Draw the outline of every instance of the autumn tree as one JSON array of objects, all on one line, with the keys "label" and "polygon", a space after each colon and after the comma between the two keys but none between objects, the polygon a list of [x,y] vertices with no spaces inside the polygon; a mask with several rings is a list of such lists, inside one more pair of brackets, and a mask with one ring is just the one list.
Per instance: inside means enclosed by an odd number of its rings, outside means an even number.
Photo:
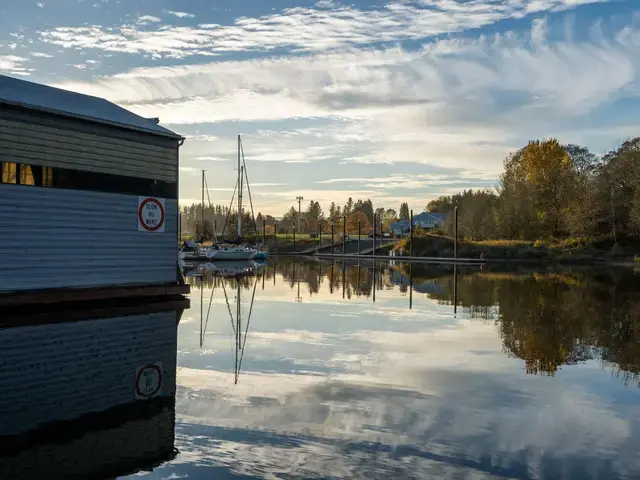
[{"label": "autumn tree", "polygon": [[550,235],[557,236],[566,231],[564,222],[570,201],[574,192],[575,178],[575,171],[571,157],[555,138],[542,141],[532,141],[525,147],[508,158],[505,164],[505,171],[502,177],[502,220],[511,226],[512,232],[523,238],[532,238]]},{"label": "autumn tree", "polygon": [[361,233],[366,233],[370,228],[370,224],[365,214],[361,211],[356,211],[350,215],[347,220],[347,229],[348,233],[358,233],[358,222],[360,222],[360,229]]},{"label": "autumn tree", "polygon": [[385,231],[389,231],[390,227],[390,225],[398,220],[397,216],[397,212],[393,209],[388,209],[384,211],[383,220],[383,230]]}]

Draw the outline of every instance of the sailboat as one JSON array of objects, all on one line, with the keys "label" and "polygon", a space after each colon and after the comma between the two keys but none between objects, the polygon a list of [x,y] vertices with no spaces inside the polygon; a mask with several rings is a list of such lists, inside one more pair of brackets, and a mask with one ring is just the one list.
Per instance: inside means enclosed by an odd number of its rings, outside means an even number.
[{"label": "sailboat", "polygon": [[227,260],[251,260],[257,255],[262,258],[264,254],[255,249],[241,245],[242,239],[242,216],[243,182],[246,176],[240,135],[238,135],[237,161],[238,163],[238,177],[236,187],[238,194],[237,225],[237,239],[233,242],[224,242],[215,244],[206,253],[207,258],[214,261]]}]

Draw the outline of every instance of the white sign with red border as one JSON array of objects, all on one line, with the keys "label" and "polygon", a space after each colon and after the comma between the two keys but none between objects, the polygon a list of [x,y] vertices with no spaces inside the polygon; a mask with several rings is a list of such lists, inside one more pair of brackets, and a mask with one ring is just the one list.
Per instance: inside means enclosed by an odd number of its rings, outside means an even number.
[{"label": "white sign with red border", "polygon": [[165,200],[163,199],[151,197],[138,197],[138,210],[137,214],[138,218],[138,231],[156,233],[161,233],[165,231]]},{"label": "white sign with red border", "polygon": [[163,381],[162,363],[156,362],[144,365],[136,369],[135,394],[135,399],[140,400],[149,399],[160,395],[162,391]]}]

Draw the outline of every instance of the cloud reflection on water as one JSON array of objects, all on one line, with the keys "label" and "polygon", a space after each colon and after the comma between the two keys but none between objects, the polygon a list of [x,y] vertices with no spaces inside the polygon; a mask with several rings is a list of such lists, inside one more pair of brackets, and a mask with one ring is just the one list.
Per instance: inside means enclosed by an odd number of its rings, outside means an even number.
[{"label": "cloud reflection on water", "polygon": [[[478,301],[474,311],[464,288],[458,319],[446,299],[450,275],[439,280],[439,295],[413,294],[414,308],[408,311],[407,299],[390,282],[374,304],[359,300],[324,303],[326,283],[319,285],[318,301],[297,303],[287,294],[295,285],[278,281],[257,294],[256,303],[262,310],[253,317],[245,348],[243,370],[237,386],[227,371],[231,361],[228,321],[221,309],[211,321],[204,345],[212,354],[199,350],[192,339],[193,324],[181,326],[181,352],[179,361],[176,429],[179,458],[155,473],[189,474],[189,478],[474,478],[562,479],[635,478],[640,474],[640,458],[634,447],[640,440],[639,391],[615,380],[591,358],[556,372],[554,377],[527,375],[521,358],[505,355],[505,340],[500,333],[500,317],[470,318],[491,311],[492,302]],[[542,301],[549,290],[544,286],[535,293]],[[580,288],[583,284],[563,284],[563,291]],[[478,276],[468,276],[478,285]]]}]

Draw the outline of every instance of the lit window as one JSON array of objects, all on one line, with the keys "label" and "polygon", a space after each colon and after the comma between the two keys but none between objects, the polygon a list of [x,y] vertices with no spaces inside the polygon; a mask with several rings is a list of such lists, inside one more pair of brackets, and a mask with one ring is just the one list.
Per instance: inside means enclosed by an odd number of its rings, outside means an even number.
[{"label": "lit window", "polygon": [[53,168],[51,167],[43,167],[42,174],[42,185],[45,186],[53,186]]},{"label": "lit window", "polygon": [[24,165],[20,165],[20,185],[35,185],[35,181],[32,169],[30,165],[26,165],[22,164]]},{"label": "lit window", "polygon": [[6,183],[17,184],[17,164],[13,162],[2,162],[2,183]]}]

